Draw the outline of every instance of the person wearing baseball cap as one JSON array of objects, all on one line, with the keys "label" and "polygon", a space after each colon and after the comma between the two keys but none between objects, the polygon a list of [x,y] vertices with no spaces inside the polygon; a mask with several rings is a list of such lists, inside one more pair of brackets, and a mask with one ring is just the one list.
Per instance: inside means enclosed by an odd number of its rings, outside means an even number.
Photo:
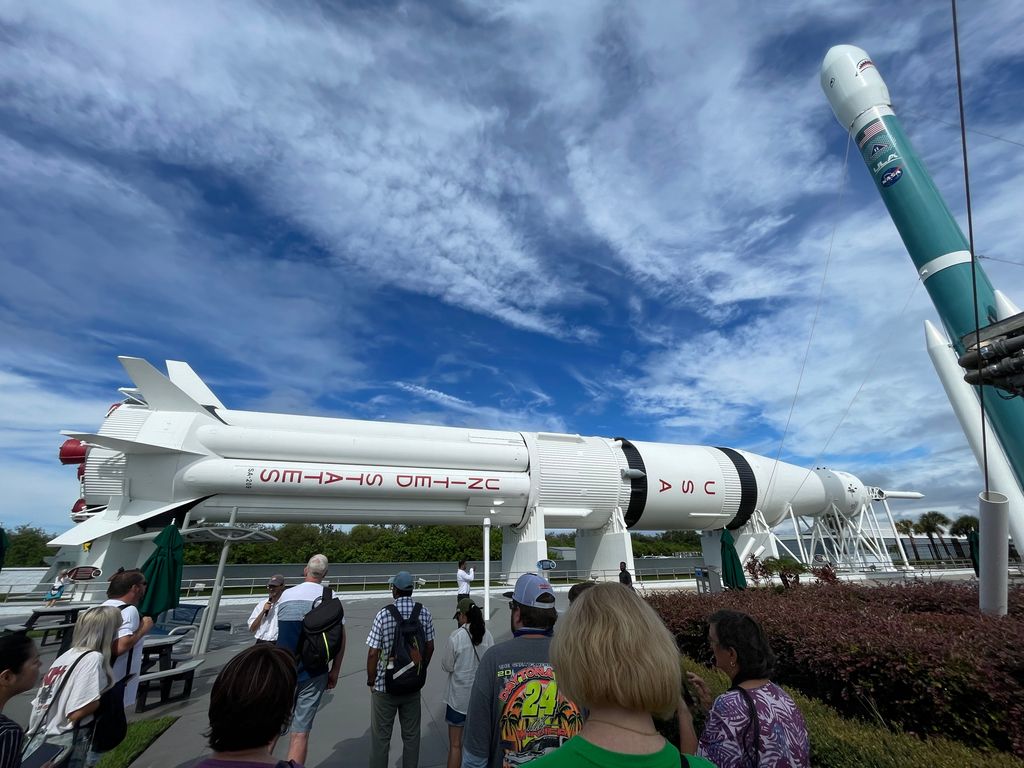
[{"label": "person wearing baseball cap", "polygon": [[250,616],[248,624],[250,631],[255,635],[256,644],[265,643],[276,643],[278,636],[277,602],[284,590],[285,580],[281,574],[275,574],[267,581],[268,598],[257,603]]},{"label": "person wearing baseball cap", "polygon": [[518,578],[513,590],[504,594],[509,600],[513,638],[490,648],[481,658],[470,696],[462,750],[462,768],[498,768],[507,763],[519,764],[552,751],[578,731],[584,722],[581,709],[559,693],[549,655],[550,643],[558,616],[553,589],[546,579],[534,573],[525,573]]},{"label": "person wearing baseball cap", "polygon": [[[380,610],[374,618],[366,642],[368,647],[366,667],[368,687],[371,695],[370,751],[369,768],[386,768],[389,764],[389,751],[395,716],[399,718],[403,745],[402,768],[414,768],[419,765],[421,718],[421,696],[420,692],[434,648],[435,632],[430,611],[412,598],[416,579],[407,571],[400,571],[389,580],[394,601]],[[394,685],[399,672],[412,668],[413,664],[401,668],[395,663],[397,643],[401,642],[399,629],[414,621],[417,647],[423,642],[421,669],[413,691],[407,683],[398,691]]]}]

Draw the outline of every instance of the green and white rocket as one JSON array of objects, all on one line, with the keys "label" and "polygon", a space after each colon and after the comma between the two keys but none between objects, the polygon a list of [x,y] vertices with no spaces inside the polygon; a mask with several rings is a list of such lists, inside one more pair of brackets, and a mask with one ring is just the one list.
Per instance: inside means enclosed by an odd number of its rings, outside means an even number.
[{"label": "green and white rocket", "polygon": [[[888,89],[867,53],[856,46],[842,45],[829,49],[821,67],[821,85],[841,126],[850,133],[902,238],[957,354],[965,353],[960,338],[976,329],[975,310],[972,298],[972,265],[968,242],[906,136],[892,108]],[[1024,504],[1013,503],[1024,498],[1024,398],[1004,399],[996,389],[986,386],[984,401],[986,417],[1001,450],[994,450],[996,464],[1006,463],[992,472],[993,455],[989,456],[991,488],[1010,497],[1009,527],[1019,551],[1024,549]],[[979,323],[983,327],[1002,319],[996,293],[984,271],[976,266],[976,290]],[[933,350],[938,333],[928,335],[929,350],[957,413],[965,410],[968,397],[977,411],[977,397],[958,375],[959,382],[949,381],[949,365],[940,364]],[[960,419],[972,447],[980,445],[979,426],[970,427]]]}]

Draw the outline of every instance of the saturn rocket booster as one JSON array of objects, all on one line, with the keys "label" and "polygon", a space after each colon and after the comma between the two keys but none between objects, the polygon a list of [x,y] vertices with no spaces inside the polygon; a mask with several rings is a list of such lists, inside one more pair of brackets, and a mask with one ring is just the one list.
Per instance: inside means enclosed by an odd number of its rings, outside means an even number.
[{"label": "saturn rocket booster", "polygon": [[187,364],[168,361],[169,378],[139,358],[119,358],[136,387],[124,390],[126,401],[112,407],[96,434],[70,432],[61,452],[62,461],[81,464],[82,497],[72,513],[79,524],[50,543],[72,547],[103,539],[119,540],[191,515],[191,521],[280,522],[446,524],[481,525],[485,517],[516,532],[532,523],[542,541],[544,528],[570,528],[597,533],[620,520],[624,530],[706,530],[742,527],[757,509],[772,526],[790,512],[811,517],[835,509],[851,515],[868,500],[868,489],[854,476],[825,469],[808,470],[784,463],[775,461],[740,450],[692,445],[675,445],[563,434],[498,431],[247,412],[226,409]]},{"label": "saturn rocket booster", "polygon": [[[842,45],[829,49],[821,67],[821,85],[841,126],[853,137],[930,296],[957,354],[965,353],[960,338],[976,329],[972,292],[972,268],[969,244],[925,169],[917,157],[893,111],[887,87],[867,53],[856,46]],[[995,389],[987,386],[984,399],[985,412],[1002,449],[997,452],[996,462],[1004,453],[1017,488],[996,488],[1016,499],[1024,487],[1024,399],[1006,399]],[[982,267],[975,265],[980,326],[986,326],[1000,319],[997,297]],[[1011,508],[1010,523],[1018,547],[1022,546],[1024,531],[1024,510]],[[929,336],[930,348],[935,341]]]}]

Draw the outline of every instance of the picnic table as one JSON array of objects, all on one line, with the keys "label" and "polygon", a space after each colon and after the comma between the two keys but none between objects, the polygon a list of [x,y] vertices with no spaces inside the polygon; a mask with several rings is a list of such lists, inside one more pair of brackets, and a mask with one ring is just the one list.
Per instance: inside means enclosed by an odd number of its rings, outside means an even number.
[{"label": "picnic table", "polygon": [[159,671],[165,671],[174,668],[174,662],[172,653],[175,645],[185,638],[185,634],[174,634],[159,636],[146,636],[143,641],[142,651],[143,655],[142,670],[143,675],[156,663]]},{"label": "picnic table", "polygon": [[73,629],[80,613],[100,604],[90,603],[75,602],[52,606],[41,606],[34,608],[30,617],[23,625],[8,625],[3,628],[8,632],[40,630],[44,633],[39,646],[53,645],[48,641],[52,636],[59,642],[58,657],[70,648],[73,635]]}]

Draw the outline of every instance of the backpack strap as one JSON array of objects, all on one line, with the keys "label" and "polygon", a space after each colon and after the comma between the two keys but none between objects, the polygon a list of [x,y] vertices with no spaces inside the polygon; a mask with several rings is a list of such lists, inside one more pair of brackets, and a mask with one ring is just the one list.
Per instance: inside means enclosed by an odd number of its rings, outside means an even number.
[{"label": "backpack strap", "polygon": [[423,607],[421,603],[415,603],[413,610],[410,617],[410,620],[419,620],[420,613]]},{"label": "backpack strap", "polygon": [[[127,653],[126,665],[124,681],[127,681],[131,676],[132,661],[135,646],[133,645]],[[126,608],[131,607],[132,604],[123,602],[117,609],[123,614]],[[140,614],[140,624],[141,622],[141,612]]]}]

